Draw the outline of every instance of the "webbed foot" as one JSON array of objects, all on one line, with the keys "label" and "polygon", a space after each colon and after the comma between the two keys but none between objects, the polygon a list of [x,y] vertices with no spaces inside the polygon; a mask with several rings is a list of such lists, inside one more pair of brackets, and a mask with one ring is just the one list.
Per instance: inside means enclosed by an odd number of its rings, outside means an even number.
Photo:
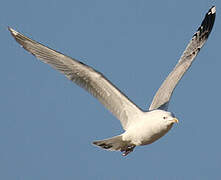
[{"label": "webbed foot", "polygon": [[132,145],[130,146],[129,146],[125,149],[120,151],[124,153],[121,155],[126,156],[129,154],[129,153],[133,151],[133,149],[137,146],[133,145]]}]

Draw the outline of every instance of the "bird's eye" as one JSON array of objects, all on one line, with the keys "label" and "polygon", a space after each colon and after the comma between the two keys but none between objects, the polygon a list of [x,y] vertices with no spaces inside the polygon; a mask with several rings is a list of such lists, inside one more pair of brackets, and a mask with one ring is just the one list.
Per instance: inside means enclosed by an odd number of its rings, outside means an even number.
[{"label": "bird's eye", "polygon": [[163,119],[167,119],[166,115],[165,117],[164,115]]}]

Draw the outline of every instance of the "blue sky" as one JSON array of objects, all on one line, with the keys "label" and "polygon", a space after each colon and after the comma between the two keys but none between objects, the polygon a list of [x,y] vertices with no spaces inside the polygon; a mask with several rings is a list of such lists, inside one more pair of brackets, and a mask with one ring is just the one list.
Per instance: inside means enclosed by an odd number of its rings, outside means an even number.
[{"label": "blue sky", "polygon": [[[220,129],[221,125],[220,115],[221,85],[220,81],[221,73],[220,49],[221,29],[221,2],[206,0],[197,1],[187,0],[183,1],[169,0],[162,1],[96,0],[75,0],[71,1],[45,0],[32,1],[28,0],[9,1],[3,0],[0,7],[0,22],[1,50],[0,73],[1,91],[0,112],[1,116],[0,125],[0,179],[11,180],[42,180],[97,179],[114,180],[129,179],[164,179],[168,180],[183,179],[220,179],[221,157]],[[123,132],[119,121],[96,100],[85,91],[68,80],[62,75],[47,65],[40,62],[24,50],[16,43],[7,30],[7,25],[48,46],[75,58],[93,67],[101,72],[137,104],[143,109],[147,109],[157,89],[176,63],[190,39],[200,24],[205,14],[212,5],[216,5],[217,11],[216,21],[209,40],[199,54],[193,65],[176,89],[168,109],[177,115],[180,121],[166,136],[149,146],[137,147],[133,153],[126,157],[122,157],[120,152],[108,152],[91,145],[92,141],[117,135]]]}]

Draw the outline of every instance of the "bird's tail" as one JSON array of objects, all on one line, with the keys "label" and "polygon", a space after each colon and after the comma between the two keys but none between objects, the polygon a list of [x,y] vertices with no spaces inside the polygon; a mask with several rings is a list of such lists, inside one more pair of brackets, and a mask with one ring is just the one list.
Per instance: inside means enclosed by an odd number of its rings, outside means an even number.
[{"label": "bird's tail", "polygon": [[125,149],[128,145],[128,143],[127,142],[122,140],[122,135],[118,135],[120,136],[117,136],[110,138],[102,140],[96,141],[93,142],[93,144],[98,146],[107,150],[116,151],[121,151]]},{"label": "bird's tail", "polygon": [[121,155],[125,156],[129,154],[129,153],[133,151],[133,149],[137,146],[133,144],[131,144],[131,143],[127,141],[123,141],[122,136],[123,135],[118,135],[120,136],[117,136],[110,138],[102,140],[96,141],[93,142],[93,144],[98,146],[107,150],[116,151],[120,151],[124,153]]}]

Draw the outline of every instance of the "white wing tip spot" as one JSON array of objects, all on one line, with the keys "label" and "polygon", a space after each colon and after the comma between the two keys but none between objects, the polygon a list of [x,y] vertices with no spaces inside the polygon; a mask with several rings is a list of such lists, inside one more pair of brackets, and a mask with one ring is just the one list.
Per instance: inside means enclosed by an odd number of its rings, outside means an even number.
[{"label": "white wing tip spot", "polygon": [[212,7],[211,12],[213,15],[216,11],[216,7],[214,7],[216,6]]},{"label": "white wing tip spot", "polygon": [[18,34],[18,32],[13,29],[9,27],[8,29],[9,29],[14,36],[17,36]]}]

